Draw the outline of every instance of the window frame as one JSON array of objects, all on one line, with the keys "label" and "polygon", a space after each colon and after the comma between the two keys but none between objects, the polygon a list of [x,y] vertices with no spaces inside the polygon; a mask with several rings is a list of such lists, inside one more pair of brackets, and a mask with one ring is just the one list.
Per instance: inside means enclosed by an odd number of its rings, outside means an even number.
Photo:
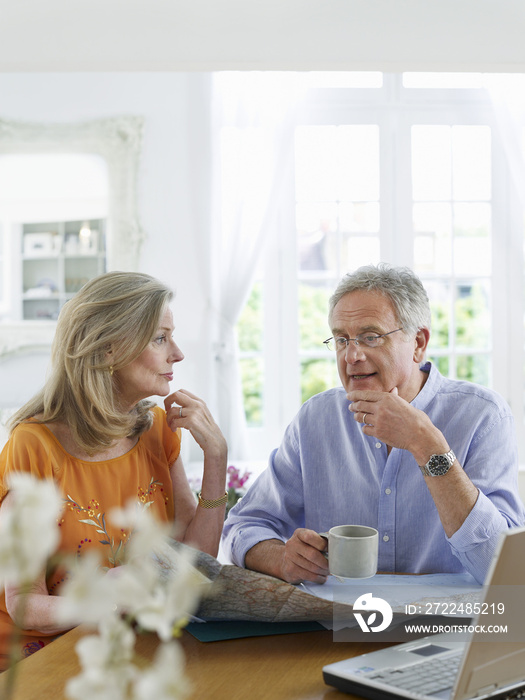
[{"label": "window frame", "polygon": [[[380,240],[381,259],[392,264],[414,266],[413,243],[410,138],[412,124],[487,125],[491,130],[492,158],[492,197],[491,344],[492,387],[510,404],[518,428],[524,424],[524,407],[522,381],[516,381],[516,371],[520,377],[525,360],[523,249],[524,245],[523,217],[518,196],[513,187],[489,97],[483,89],[428,89],[402,87],[402,74],[384,74],[383,87],[370,89],[311,89],[292,127],[305,125],[378,124],[380,137]],[[298,317],[298,275],[295,218],[294,172],[290,172],[278,217],[278,234],[266,252],[261,268],[264,276],[264,345],[263,352],[265,368],[262,427],[247,427],[253,458],[264,458],[279,444],[286,426],[300,407],[300,363]],[[521,459],[525,462],[525,434],[517,429]]]}]

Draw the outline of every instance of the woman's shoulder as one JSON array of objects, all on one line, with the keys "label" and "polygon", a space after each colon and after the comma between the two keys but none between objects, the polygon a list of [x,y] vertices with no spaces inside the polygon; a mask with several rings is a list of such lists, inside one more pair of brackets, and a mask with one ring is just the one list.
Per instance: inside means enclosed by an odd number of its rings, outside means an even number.
[{"label": "woman's shoulder", "polygon": [[159,438],[162,434],[167,426],[165,418],[165,411],[159,406],[154,406],[149,409],[149,411],[152,416],[152,423],[149,429],[148,429],[143,433],[142,437],[148,437],[154,440]]},{"label": "woman's shoulder", "polygon": [[154,416],[154,420],[158,420],[165,417],[165,412],[163,408],[157,405],[156,405],[152,407],[151,406],[150,411]]},{"label": "woman's shoulder", "polygon": [[36,416],[24,420],[17,424],[10,433],[9,439],[10,441],[15,440],[17,443],[28,440],[35,442],[47,443],[53,441],[53,435],[47,424],[44,423]]},{"label": "woman's shoulder", "polygon": [[[16,468],[27,468],[47,471],[47,466],[60,462],[61,451],[59,442],[50,430],[47,425],[32,419],[28,419],[18,424],[12,431],[2,451],[0,458],[0,469],[5,469],[10,464],[19,466]],[[51,471],[56,472],[56,466]]]},{"label": "woman's shoulder", "polygon": [[3,482],[6,475],[11,471],[30,472],[39,477],[46,477],[55,476],[57,459],[56,443],[52,434],[45,425],[34,420],[27,420],[18,424],[12,431],[0,455],[0,491],[4,496],[6,491]]}]

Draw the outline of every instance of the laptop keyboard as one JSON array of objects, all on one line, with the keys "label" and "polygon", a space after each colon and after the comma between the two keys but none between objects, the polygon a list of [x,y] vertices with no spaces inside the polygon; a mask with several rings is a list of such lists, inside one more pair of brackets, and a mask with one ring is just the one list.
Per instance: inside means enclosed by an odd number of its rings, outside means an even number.
[{"label": "laptop keyboard", "polygon": [[397,669],[384,669],[379,672],[374,672],[366,677],[371,680],[376,680],[401,689],[424,695],[428,695],[442,691],[452,687],[456,677],[461,657],[460,652],[447,656],[441,656],[435,659],[427,659],[415,664]]}]

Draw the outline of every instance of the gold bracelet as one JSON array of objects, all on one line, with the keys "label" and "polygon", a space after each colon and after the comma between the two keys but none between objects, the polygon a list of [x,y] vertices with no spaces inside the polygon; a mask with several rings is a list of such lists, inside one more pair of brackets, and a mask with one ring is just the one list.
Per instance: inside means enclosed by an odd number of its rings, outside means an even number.
[{"label": "gold bracelet", "polygon": [[201,507],[210,509],[222,506],[226,504],[228,500],[228,493],[226,491],[224,495],[217,499],[202,499],[200,492],[198,495],[198,503]]}]

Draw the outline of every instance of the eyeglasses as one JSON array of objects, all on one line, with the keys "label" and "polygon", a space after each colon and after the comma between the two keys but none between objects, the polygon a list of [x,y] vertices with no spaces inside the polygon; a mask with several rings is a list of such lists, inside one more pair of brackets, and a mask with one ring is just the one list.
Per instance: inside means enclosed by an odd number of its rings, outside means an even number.
[{"label": "eyeglasses", "polygon": [[329,350],[340,352],[341,351],[345,351],[351,341],[357,346],[362,345],[371,348],[377,347],[383,344],[383,338],[393,333],[403,330],[402,328],[399,328],[384,334],[366,333],[359,334],[356,338],[346,338],[341,336],[329,338],[323,342]]}]

